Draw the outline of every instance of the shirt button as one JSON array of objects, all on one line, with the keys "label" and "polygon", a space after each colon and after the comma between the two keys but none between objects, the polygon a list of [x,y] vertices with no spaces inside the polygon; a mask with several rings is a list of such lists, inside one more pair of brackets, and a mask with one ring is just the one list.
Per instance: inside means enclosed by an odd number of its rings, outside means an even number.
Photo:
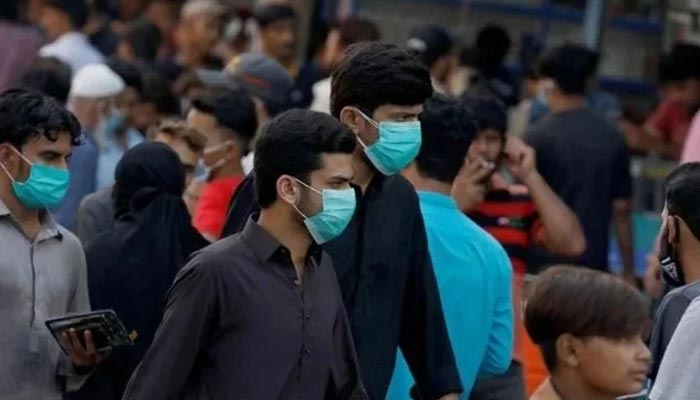
[{"label": "shirt button", "polygon": [[311,316],[311,314],[309,313],[306,314],[306,319],[309,320],[310,320]]},{"label": "shirt button", "polygon": [[312,352],[308,349],[306,349],[305,352],[305,354],[310,355],[311,353]]},{"label": "shirt button", "polygon": [[298,278],[295,278],[293,282],[295,286],[299,286],[300,284],[300,282]]}]

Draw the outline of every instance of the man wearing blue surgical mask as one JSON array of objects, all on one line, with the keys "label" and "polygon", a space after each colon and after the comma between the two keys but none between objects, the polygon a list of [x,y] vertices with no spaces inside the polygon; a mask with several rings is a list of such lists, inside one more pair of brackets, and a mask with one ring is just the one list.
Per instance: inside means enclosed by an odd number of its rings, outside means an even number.
[{"label": "man wearing blue surgical mask", "polygon": [[261,212],[249,218],[242,233],[220,241],[196,254],[178,275],[169,294],[163,319],[150,349],[129,383],[123,398],[133,400],[160,400],[179,398],[237,398],[244,399],[364,400],[368,398],[361,383],[354,347],[331,257],[318,246],[339,236],[350,222],[355,210],[356,194],[350,183],[353,176],[352,154],[356,144],[352,133],[332,117],[318,112],[291,110],[273,119],[257,140],[254,166],[256,195]]},{"label": "man wearing blue surgical mask", "polygon": [[85,259],[79,240],[56,222],[48,210],[61,202],[69,186],[68,160],[80,137],[80,126],[76,118],[53,100],[38,93],[23,89],[13,89],[0,94],[0,302],[0,320],[4,321],[0,350],[0,392],[4,398],[57,400],[62,398],[62,391],[78,389],[95,364],[102,360],[102,355],[97,354],[90,331],[72,332],[66,344],[68,352],[64,354],[44,323],[48,319],[62,316],[68,313],[89,311]]},{"label": "man wearing blue surgical mask", "polygon": [[[347,57],[332,75],[331,112],[355,134],[358,143],[353,154],[353,184],[361,195],[354,215],[344,233],[322,246],[333,259],[356,345],[363,382],[371,399],[376,400],[385,398],[393,372],[398,347],[402,350],[424,399],[454,399],[462,389],[445,323],[439,295],[427,245],[426,235],[417,195],[411,184],[397,173],[410,164],[420,151],[421,131],[418,117],[423,109],[422,103],[433,94],[428,70],[414,55],[396,46],[382,43],[359,43],[348,48]],[[241,231],[251,210],[253,195],[242,187],[234,196],[225,233]]]},{"label": "man wearing blue surgical mask", "polygon": [[58,222],[70,230],[74,229],[75,219],[80,203],[84,197],[101,188],[108,187],[113,179],[114,169],[125,149],[138,143],[141,139],[137,133],[123,138],[128,140],[120,141],[118,133],[124,120],[122,115],[117,112],[117,99],[124,93],[126,86],[124,80],[110,68],[102,64],[91,64],[84,67],[75,74],[72,80],[67,107],[76,117],[80,123],[82,130],[81,146],[76,148],[70,163],[69,168],[74,177],[70,184],[68,192],[64,200],[54,211]]}]

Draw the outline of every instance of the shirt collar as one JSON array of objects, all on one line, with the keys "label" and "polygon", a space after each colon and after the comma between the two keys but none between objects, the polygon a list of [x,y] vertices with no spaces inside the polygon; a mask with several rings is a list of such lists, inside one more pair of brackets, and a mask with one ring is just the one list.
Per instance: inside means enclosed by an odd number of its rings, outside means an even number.
[{"label": "shirt collar", "polygon": [[437,206],[443,208],[453,209],[457,209],[457,205],[455,200],[450,196],[441,193],[424,191],[419,191],[418,194],[421,203],[426,204]]},{"label": "shirt collar", "polygon": [[[268,262],[277,252],[286,252],[287,257],[289,257],[289,251],[275,238],[257,223],[257,219],[259,218],[259,214],[253,214],[248,220],[241,234],[243,239],[252,250],[258,259],[263,263]],[[308,251],[308,255],[316,259],[317,262],[320,261],[321,251],[321,247],[313,243]]]},{"label": "shirt collar", "polygon": [[[50,211],[46,210],[41,212],[41,229],[37,235],[36,240],[37,242],[53,238],[63,239],[59,227]],[[10,211],[0,198],[0,217],[12,217]]]}]

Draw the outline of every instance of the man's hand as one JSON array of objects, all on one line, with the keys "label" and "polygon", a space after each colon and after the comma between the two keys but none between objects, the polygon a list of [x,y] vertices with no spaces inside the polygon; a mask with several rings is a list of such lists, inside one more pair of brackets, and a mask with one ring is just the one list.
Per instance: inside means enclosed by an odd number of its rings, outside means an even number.
[{"label": "man's hand", "polygon": [[459,395],[455,393],[451,393],[453,394],[448,394],[440,398],[439,400],[459,400]]},{"label": "man's hand", "polygon": [[504,152],[506,155],[505,164],[509,171],[521,182],[527,185],[530,180],[538,175],[536,164],[535,150],[526,144],[519,138],[512,137],[507,140],[504,148]]},{"label": "man's hand", "polygon": [[465,212],[472,210],[483,201],[487,190],[484,180],[493,172],[496,166],[482,159],[476,159],[467,157],[453,184],[452,195],[461,210]]},{"label": "man's hand", "polygon": [[645,276],[643,282],[645,290],[650,294],[652,298],[656,300],[662,298],[664,287],[660,276],[661,274],[661,267],[656,254],[652,253],[646,258],[647,266]]},{"label": "man's hand", "polygon": [[83,332],[83,336],[85,345],[82,344],[77,333],[73,328],[68,333],[64,332],[61,337],[60,341],[63,347],[67,350],[69,358],[72,364],[77,367],[91,367],[96,365],[103,361],[104,357],[99,353],[96,350],[91,331],[87,330]]}]

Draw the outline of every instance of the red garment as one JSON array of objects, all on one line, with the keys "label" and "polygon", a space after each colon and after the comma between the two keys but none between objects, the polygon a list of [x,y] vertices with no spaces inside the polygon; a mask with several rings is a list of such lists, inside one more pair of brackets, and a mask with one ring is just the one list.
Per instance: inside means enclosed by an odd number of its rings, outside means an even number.
[{"label": "red garment", "polygon": [[206,183],[196,204],[193,223],[196,229],[203,235],[212,236],[218,239],[221,235],[226,218],[231,199],[235,190],[243,178],[238,175],[233,177],[223,178],[211,181]]},{"label": "red garment", "polygon": [[679,144],[683,144],[687,135],[692,117],[687,108],[683,103],[671,100],[663,100],[657,107],[647,120],[647,124],[651,126],[653,130],[659,133],[661,138],[668,143],[670,142]]}]

